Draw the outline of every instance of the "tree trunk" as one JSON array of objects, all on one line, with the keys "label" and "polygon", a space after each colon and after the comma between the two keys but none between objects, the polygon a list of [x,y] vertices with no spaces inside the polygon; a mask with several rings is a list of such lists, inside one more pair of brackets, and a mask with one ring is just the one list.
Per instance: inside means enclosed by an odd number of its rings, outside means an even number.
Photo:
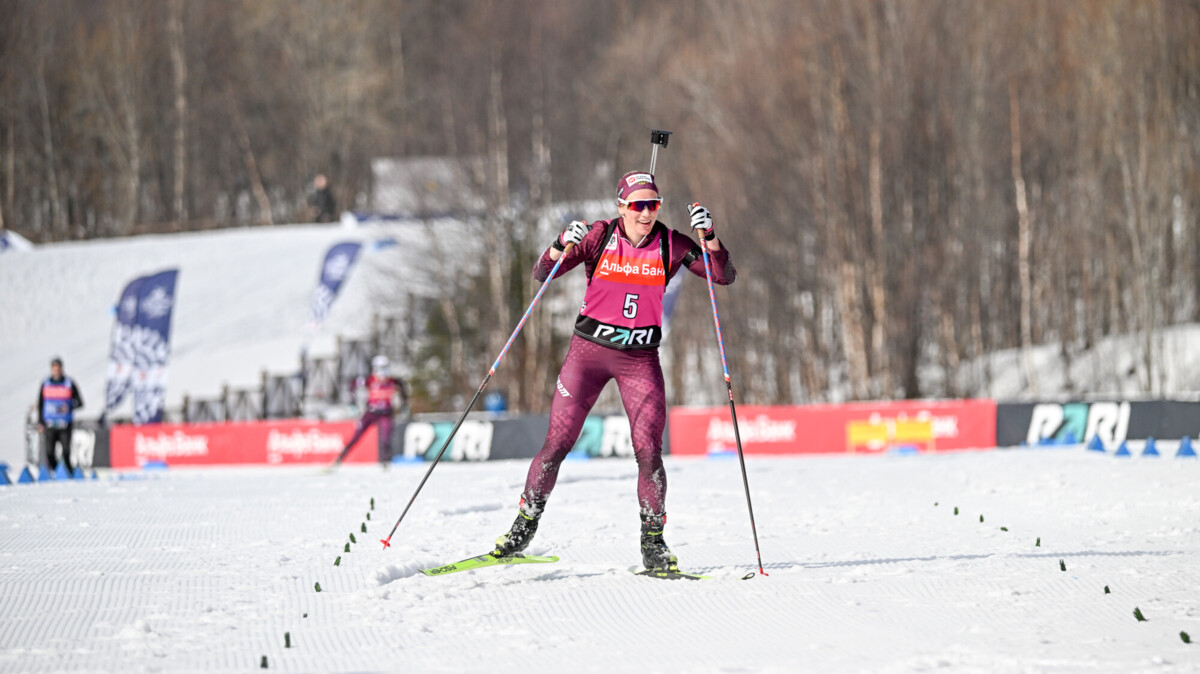
[{"label": "tree trunk", "polygon": [[39,49],[39,55],[36,80],[43,137],[43,150],[46,167],[46,178],[50,204],[49,238],[53,239],[66,235],[67,228],[60,198],[59,185],[48,98],[45,80],[45,55],[44,50]]},{"label": "tree trunk", "polygon": [[888,322],[886,281],[887,273],[887,242],[884,235],[882,182],[883,86],[879,37],[872,7],[868,7],[865,12],[868,67],[872,90],[871,98],[872,116],[869,134],[869,199],[872,240],[872,254],[868,258],[867,273],[871,296],[872,322],[871,348],[873,371],[880,383],[878,392],[887,397],[893,393],[891,366],[888,358],[886,326]]},{"label": "tree trunk", "polygon": [[[834,247],[838,305],[843,345],[847,362],[852,395],[853,399],[864,399],[868,396],[870,374],[864,330],[865,316],[860,294],[861,282],[853,257],[858,248],[847,208],[853,200],[848,194],[858,182],[855,178],[857,165],[852,129],[842,89],[845,84],[844,65],[840,49],[835,47],[833,52],[834,74],[830,87],[833,122],[833,137],[830,145],[834,150],[836,165],[834,175],[840,178],[841,199],[831,200],[831,217],[835,211],[839,216],[830,220],[831,233],[830,244]],[[833,186],[833,181],[826,180],[826,186]]]},{"label": "tree trunk", "polygon": [[259,215],[260,224],[270,226],[274,224],[271,204],[262,180],[249,135],[246,128],[240,105],[231,93],[228,98],[235,129],[251,184],[251,189],[259,208]]},{"label": "tree trunk", "polygon": [[1020,332],[1023,369],[1030,393],[1035,396],[1039,393],[1038,382],[1032,359],[1032,306],[1033,298],[1031,265],[1030,261],[1032,242],[1031,222],[1027,204],[1026,188],[1022,170],[1021,158],[1020,113],[1016,82],[1014,78],[1009,84],[1012,178],[1014,183],[1018,221],[1018,267],[1020,290]]},{"label": "tree trunk", "polygon": [[176,223],[185,223],[188,219],[185,202],[187,155],[186,132],[188,105],[186,93],[187,79],[187,70],[184,49],[184,34],[182,18],[182,0],[171,0],[168,30],[168,41],[174,79],[174,104],[176,116],[176,124],[174,140],[174,186],[173,213]]},{"label": "tree trunk", "polygon": [[849,369],[849,376],[853,399],[865,399],[868,394],[868,368],[866,354],[866,339],[862,328],[863,318],[863,309],[859,289],[860,283],[856,266],[851,260],[843,260],[838,267],[839,311],[843,342]]},{"label": "tree trunk", "polygon": [[0,158],[5,168],[5,183],[4,198],[0,200],[0,230],[5,229],[5,221],[4,216],[5,208],[12,208],[12,199],[11,195],[13,191],[11,187],[13,178],[12,173],[12,126],[11,121],[5,125],[6,132],[6,142],[5,146],[0,154]]},{"label": "tree trunk", "polygon": [[1140,383],[1141,393],[1153,393],[1153,370],[1155,362],[1153,356],[1153,334],[1154,328],[1153,299],[1150,294],[1152,272],[1148,260],[1140,224],[1142,220],[1134,173],[1126,150],[1123,136],[1117,135],[1116,152],[1120,166],[1126,229],[1129,237],[1133,287],[1138,320],[1136,330],[1142,342],[1142,361],[1143,377]]},{"label": "tree trunk", "polygon": [[512,328],[505,282],[510,238],[506,229],[512,218],[509,190],[508,169],[509,158],[507,137],[508,131],[502,89],[502,78],[499,49],[495,45],[491,51],[491,73],[489,81],[488,112],[489,124],[488,145],[491,157],[490,171],[493,212],[485,220],[487,249],[485,256],[489,279],[489,287],[496,323],[489,332],[489,353],[498,354],[509,334],[504,327]]},{"label": "tree trunk", "polygon": [[11,216],[15,216],[15,120],[10,114],[7,129],[5,164],[5,203]]}]

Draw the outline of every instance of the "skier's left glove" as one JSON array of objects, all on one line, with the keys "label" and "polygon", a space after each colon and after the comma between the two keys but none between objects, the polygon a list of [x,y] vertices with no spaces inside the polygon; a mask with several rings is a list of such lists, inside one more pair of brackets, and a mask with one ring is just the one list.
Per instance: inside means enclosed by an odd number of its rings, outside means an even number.
[{"label": "skier's left glove", "polygon": [[698,203],[693,203],[688,207],[691,218],[691,226],[697,233],[700,237],[706,241],[711,241],[716,237],[714,227],[713,220],[709,211]]}]

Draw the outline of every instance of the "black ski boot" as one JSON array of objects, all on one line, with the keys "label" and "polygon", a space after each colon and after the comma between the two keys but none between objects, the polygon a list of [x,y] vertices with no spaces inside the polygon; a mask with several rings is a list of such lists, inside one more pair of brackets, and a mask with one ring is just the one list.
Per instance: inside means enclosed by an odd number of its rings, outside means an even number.
[{"label": "black ski boot", "polygon": [[526,549],[530,543],[537,530],[544,503],[535,503],[522,498],[517,516],[510,530],[496,539],[495,549],[491,554],[496,557],[504,557],[513,555]]},{"label": "black ski boot", "polygon": [[669,549],[663,537],[666,518],[665,513],[660,515],[642,515],[640,543],[643,564],[647,570],[678,571],[678,559]]}]

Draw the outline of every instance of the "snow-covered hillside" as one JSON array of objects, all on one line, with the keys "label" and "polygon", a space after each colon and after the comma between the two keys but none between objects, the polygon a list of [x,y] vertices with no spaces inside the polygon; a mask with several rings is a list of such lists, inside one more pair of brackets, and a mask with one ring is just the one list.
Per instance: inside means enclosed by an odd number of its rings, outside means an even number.
[{"label": "snow-covered hillside", "polygon": [[216,398],[223,384],[248,388],[259,384],[261,372],[288,373],[298,371],[301,346],[310,338],[317,353],[335,335],[363,335],[368,329],[372,255],[368,245],[318,333],[309,328],[309,302],[329,246],[342,241],[367,241],[380,236],[400,237],[400,245],[387,249],[389,256],[420,256],[426,237],[421,228],[346,228],[336,225],[298,225],[54,244],[0,258],[0,462],[22,462],[24,417],[36,401],[40,381],[48,375],[50,358],[62,356],[66,373],[79,383],[85,403],[82,418],[97,418],[103,408],[106,370],[115,305],[125,285],[135,277],[174,267],[180,270],[173,318],[167,404],[177,408],[184,394]]}]

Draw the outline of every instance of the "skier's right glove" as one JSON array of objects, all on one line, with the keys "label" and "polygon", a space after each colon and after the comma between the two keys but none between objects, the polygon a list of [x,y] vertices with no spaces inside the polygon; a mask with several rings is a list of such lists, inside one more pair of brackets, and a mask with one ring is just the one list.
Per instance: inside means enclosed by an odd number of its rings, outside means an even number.
[{"label": "skier's right glove", "polygon": [[557,250],[563,251],[568,244],[579,244],[590,229],[585,221],[577,220],[571,222],[555,241],[551,246]]},{"label": "skier's right glove", "polygon": [[694,203],[688,206],[689,213],[691,217],[691,226],[697,233],[700,237],[706,241],[711,241],[715,238],[715,234],[713,220],[709,211],[698,203]]}]

